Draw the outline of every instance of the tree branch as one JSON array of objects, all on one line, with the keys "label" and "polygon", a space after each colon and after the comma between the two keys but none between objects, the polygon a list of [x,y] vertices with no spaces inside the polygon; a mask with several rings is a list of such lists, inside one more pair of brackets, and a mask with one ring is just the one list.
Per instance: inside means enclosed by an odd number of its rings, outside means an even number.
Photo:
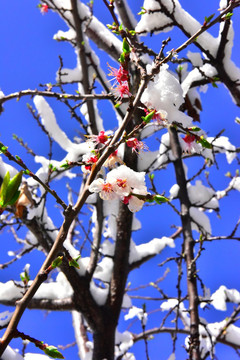
[{"label": "tree branch", "polygon": [[176,176],[177,183],[179,186],[179,192],[178,196],[181,204],[181,215],[182,229],[184,240],[184,253],[186,261],[187,273],[187,282],[189,301],[190,323],[190,334],[189,353],[190,359],[196,360],[200,360],[199,341],[199,322],[198,307],[199,303],[196,276],[196,262],[194,262],[194,240],[192,236],[191,223],[191,218],[189,212],[190,206],[191,206],[187,190],[187,185],[181,157],[182,153],[181,147],[178,139],[178,135],[176,130],[173,126],[169,126],[170,143],[173,155],[175,159],[173,162]]}]

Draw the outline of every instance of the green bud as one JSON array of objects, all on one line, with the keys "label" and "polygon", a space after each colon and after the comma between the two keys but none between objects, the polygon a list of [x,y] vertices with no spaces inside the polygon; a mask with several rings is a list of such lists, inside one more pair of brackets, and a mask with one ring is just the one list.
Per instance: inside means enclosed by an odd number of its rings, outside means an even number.
[{"label": "green bud", "polygon": [[[131,49],[127,40],[126,39],[125,37],[123,40],[123,45],[122,49],[123,47],[123,51],[125,54],[129,54],[131,51]],[[120,27],[119,28],[120,30]]]},{"label": "green bud", "polygon": [[9,147],[5,146],[1,143],[0,144],[0,154],[3,153],[3,154],[6,153],[6,152],[8,148]]},{"label": "green bud", "polygon": [[22,175],[23,171],[21,171],[17,174],[9,181],[6,192],[6,197],[5,202],[8,203],[15,197],[18,191],[18,189],[22,181]]},{"label": "green bud", "polygon": [[76,258],[72,258],[69,262],[69,266],[72,266],[78,269],[80,268],[78,262],[77,262],[81,256],[81,255],[77,256]]},{"label": "green bud", "polygon": [[122,53],[120,56],[119,61],[122,65],[125,61],[125,53]]},{"label": "green bud", "polygon": [[145,123],[149,123],[150,121],[153,117],[155,113],[155,110],[152,111],[148,114],[145,116],[140,117],[142,118],[142,119]]},{"label": "green bud", "polygon": [[15,155],[16,160],[20,161],[21,163],[22,161],[22,159],[17,155]]},{"label": "green bud", "polygon": [[49,356],[55,359],[64,359],[64,356],[60,353],[56,347],[52,346],[47,346],[47,347],[43,349],[44,353]]},{"label": "green bud", "polygon": [[8,205],[14,205],[14,204],[17,200],[20,194],[20,192],[18,189],[21,183],[22,179],[22,171],[17,174],[11,179],[10,178],[10,174],[8,171],[5,175],[0,189],[0,208],[4,208]]},{"label": "green bud", "polygon": [[3,207],[5,203],[6,199],[7,187],[9,183],[10,179],[10,174],[11,173],[7,172],[4,177],[3,180],[0,190],[0,206]]},{"label": "green bud", "polygon": [[228,20],[231,19],[231,18],[233,14],[234,13],[229,12],[223,17],[224,20]]},{"label": "green bud", "polygon": [[188,130],[193,132],[197,132],[201,130],[201,128],[194,126],[189,128],[188,129]]},{"label": "green bud", "polygon": [[200,144],[205,148],[212,149],[212,144],[211,144],[202,136],[198,138],[197,141],[198,143],[202,143]]},{"label": "green bud", "polygon": [[208,17],[203,18],[205,19],[205,24],[207,24],[211,21],[215,14],[213,14]]},{"label": "green bud", "polygon": [[69,168],[69,164],[67,160],[64,164],[60,165],[61,168],[68,169]]},{"label": "green bud", "polygon": [[147,10],[143,7],[140,8],[142,9],[138,14],[138,15],[142,15],[147,13]]},{"label": "green bud", "polygon": [[61,265],[62,263],[63,256],[58,256],[51,264],[51,266],[53,269]]}]

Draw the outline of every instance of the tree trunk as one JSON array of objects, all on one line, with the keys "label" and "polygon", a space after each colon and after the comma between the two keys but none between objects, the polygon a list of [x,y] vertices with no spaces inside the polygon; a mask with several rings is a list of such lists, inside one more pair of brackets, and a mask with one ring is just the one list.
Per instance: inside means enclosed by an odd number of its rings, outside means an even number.
[{"label": "tree trunk", "polygon": [[104,323],[101,329],[98,330],[93,333],[93,341],[94,345],[93,356],[92,360],[114,360],[115,335],[116,325],[114,325],[111,321],[107,315],[104,322]]}]

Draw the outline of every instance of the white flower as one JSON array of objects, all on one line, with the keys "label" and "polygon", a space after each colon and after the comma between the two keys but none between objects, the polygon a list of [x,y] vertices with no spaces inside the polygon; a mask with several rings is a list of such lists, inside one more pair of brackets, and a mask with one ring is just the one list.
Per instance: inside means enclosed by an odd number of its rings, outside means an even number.
[{"label": "white flower", "polygon": [[117,168],[110,171],[107,175],[107,181],[111,183],[111,184],[116,183],[117,179],[126,180],[127,184],[131,189],[144,190],[146,191],[145,178],[145,172],[136,172],[125,165],[122,165]]},{"label": "white flower", "polygon": [[146,189],[143,189],[135,191],[133,193],[128,196],[124,197],[122,200],[128,207],[131,212],[136,212],[142,209],[143,205],[144,205],[145,201],[136,196],[139,195],[147,195],[148,193]]},{"label": "white flower", "polygon": [[131,189],[127,181],[127,179],[117,178],[112,184],[114,192],[118,195],[121,196],[128,196],[130,194],[131,190]]},{"label": "white flower", "polygon": [[89,188],[89,191],[92,192],[99,193],[99,196],[104,200],[112,200],[116,198],[116,193],[114,192],[112,184],[108,182],[106,182],[101,178],[95,180],[90,184]]}]

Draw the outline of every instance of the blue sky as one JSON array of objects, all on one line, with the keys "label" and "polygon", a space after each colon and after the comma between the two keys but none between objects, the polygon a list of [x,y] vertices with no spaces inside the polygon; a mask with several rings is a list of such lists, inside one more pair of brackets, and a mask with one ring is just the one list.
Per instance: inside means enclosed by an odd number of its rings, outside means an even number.
[{"label": "blue sky", "polygon": [[[55,14],[51,12],[43,16],[37,7],[37,1],[21,0],[11,0],[11,4],[5,1],[1,3],[0,22],[1,39],[0,74],[0,88],[6,95],[22,89],[36,89],[40,83],[54,83],[57,70],[59,66],[59,55],[63,57],[64,67],[74,68],[76,64],[75,53],[70,45],[53,40],[53,36],[59,29],[67,30],[65,23]],[[32,99],[11,100],[4,105],[4,111],[1,116],[0,141],[9,147],[10,151],[23,157],[34,172],[38,168],[32,157],[25,152],[12,138],[13,132],[23,139],[37,153],[47,156],[48,144],[46,139],[39,131],[37,124],[33,120],[26,106],[26,102],[32,103]],[[240,289],[238,260],[240,247],[239,243],[226,241],[211,243],[207,243],[198,264],[200,275],[207,287],[214,291],[223,284],[230,288]],[[232,144],[239,146],[240,127],[234,121],[235,117],[239,115],[239,109],[234,105],[230,96],[224,86],[220,85],[217,89],[210,86],[208,93],[201,95],[203,110],[201,127],[213,136],[225,128],[225,136],[229,137]],[[20,324],[21,329],[53,345],[66,344],[73,341],[70,314],[64,314],[60,317],[53,313],[47,314],[40,312],[27,311]],[[156,215],[156,209],[149,207],[138,215],[143,225],[143,231],[133,235],[138,243],[145,242],[150,238],[170,235],[172,231],[170,227],[177,220],[173,217],[170,209],[163,205]],[[214,235],[230,233],[239,216],[239,205],[240,197],[239,193],[233,193],[223,200],[220,213],[221,219],[210,213],[210,217]],[[151,281],[153,273],[152,269],[159,272],[158,277],[163,275],[164,269],[159,269],[156,265],[166,257],[173,255],[172,249],[165,249],[164,255],[153,260],[141,270],[136,270],[130,275],[130,280],[134,286]],[[218,1],[197,1],[185,0],[180,3],[202,23],[204,17],[214,13],[218,7]],[[237,166],[236,161],[229,165],[226,161],[224,154],[218,157],[219,170],[214,166],[210,171],[210,180],[216,185],[217,189],[223,189],[228,183],[228,179],[224,175],[228,170],[234,173]],[[54,108],[59,122],[71,139],[76,135],[77,122],[66,120],[68,114],[58,107]],[[29,254],[23,262],[15,263],[12,267],[0,272],[0,281],[6,281],[17,276],[22,270],[24,263],[33,261]],[[162,172],[158,179],[160,191],[168,190],[175,182],[172,169]],[[240,13],[238,8],[234,14],[235,26],[235,45],[232,58],[239,65],[240,31],[236,25],[239,20]],[[6,232],[0,236],[1,251],[0,262],[6,261],[5,250],[14,249],[14,242]],[[171,345],[170,336],[166,334],[158,338],[163,342],[163,359],[167,359],[171,352]],[[164,290],[170,294],[172,284],[175,280],[177,270],[175,266],[171,271],[162,285]],[[237,358],[233,350],[221,346],[217,354],[221,360]],[[153,49],[157,51],[166,34],[146,39]],[[215,312],[206,311],[209,321],[219,321],[230,313],[231,306],[226,314]],[[39,268],[43,259],[43,254],[35,252],[34,262],[31,266],[33,276]],[[172,35],[172,42],[169,50],[179,45],[185,37],[176,32],[176,38]],[[151,360],[159,359],[159,344],[150,346]],[[189,172],[193,174],[200,164],[193,159],[187,161]],[[69,348],[65,353],[66,359],[76,360],[77,356],[73,355],[77,350]],[[130,3],[136,14],[143,2],[131,0]],[[55,158],[61,159],[65,153],[58,147],[54,147]],[[102,11],[100,17],[106,24],[110,22],[107,11]],[[137,345],[138,355],[137,359],[141,360],[143,345]],[[96,13],[103,5],[103,1],[95,0]],[[159,303],[151,303],[149,310],[159,309]],[[54,201],[49,201],[52,208],[49,212],[55,217]],[[185,350],[179,349],[179,359],[184,358]],[[50,328],[53,321],[55,329],[62,328],[58,333]],[[120,329],[125,330],[125,323],[120,322]],[[142,301],[136,301],[136,306],[141,306]],[[60,224],[60,217],[56,216],[56,222]],[[56,190],[61,189],[56,183]],[[216,36],[216,28],[212,30]],[[180,249],[180,238],[179,245],[176,251]],[[105,65],[107,60],[103,57]],[[136,328],[134,324],[131,330]]]}]

